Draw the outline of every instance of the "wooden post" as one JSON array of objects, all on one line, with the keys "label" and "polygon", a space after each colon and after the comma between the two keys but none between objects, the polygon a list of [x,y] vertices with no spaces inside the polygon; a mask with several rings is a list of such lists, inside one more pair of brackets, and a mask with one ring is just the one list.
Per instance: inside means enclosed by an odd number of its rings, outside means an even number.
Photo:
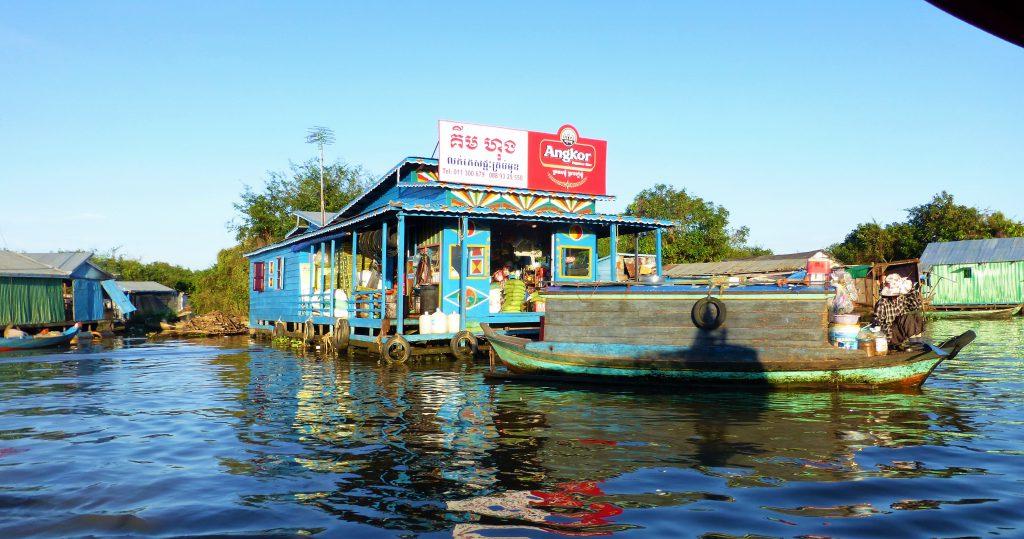
[{"label": "wooden post", "polygon": [[309,308],[308,315],[312,317],[312,310],[315,287],[315,244],[310,243],[310,267],[309,278],[310,288],[308,298],[308,304]]},{"label": "wooden post", "polygon": [[404,296],[405,274],[405,218],[404,213],[399,212],[397,216],[397,242],[398,246],[397,267],[396,300],[397,333],[400,334],[404,333]]},{"label": "wooden post", "polygon": [[352,252],[351,256],[352,278],[350,285],[350,293],[348,297],[348,302],[347,309],[349,314],[349,318],[356,318],[356,313],[354,312],[355,306],[355,296],[357,288],[358,279],[357,254],[358,249],[357,244],[357,230],[353,227],[352,234]]},{"label": "wooden post", "polygon": [[657,228],[655,232],[656,250],[656,271],[657,275],[662,276],[662,234],[663,232],[661,228]]},{"label": "wooden post", "polygon": [[464,216],[460,218],[461,244],[460,285],[459,305],[460,307],[460,324],[459,329],[463,331],[466,327],[467,312],[467,282],[468,260],[468,217]]},{"label": "wooden post", "polygon": [[[382,294],[380,310],[380,317],[383,322],[386,317],[386,312],[387,288],[386,284],[387,270],[387,240],[388,232],[387,222],[385,219],[382,223],[381,254],[381,270],[380,281],[382,286],[381,289]],[[384,326],[382,321],[382,329]]]},{"label": "wooden post", "polygon": [[335,287],[336,283],[335,252],[336,247],[335,243],[335,239],[331,239],[331,256],[330,273],[331,277],[330,298],[330,316],[333,318],[335,314]]},{"label": "wooden post", "polygon": [[610,225],[610,251],[611,281],[617,281],[617,237],[618,235],[617,224],[614,223]]}]

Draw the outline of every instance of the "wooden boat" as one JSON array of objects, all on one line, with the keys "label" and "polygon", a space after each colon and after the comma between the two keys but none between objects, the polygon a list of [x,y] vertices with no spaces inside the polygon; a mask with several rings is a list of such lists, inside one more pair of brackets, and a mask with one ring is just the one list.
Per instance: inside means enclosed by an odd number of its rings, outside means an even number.
[{"label": "wooden boat", "polygon": [[77,323],[68,329],[51,337],[28,336],[17,338],[0,338],[0,352],[42,348],[55,347],[67,344],[78,334],[81,325]]},{"label": "wooden boat", "polygon": [[495,355],[514,375],[582,381],[782,387],[846,388],[919,387],[940,362],[953,357],[976,337],[970,330],[937,346],[922,342],[911,350],[875,355],[867,351],[836,348],[829,343],[826,301],[830,294],[825,288],[761,286],[738,287],[710,295],[707,288],[674,285],[654,286],[633,285],[597,287],[558,287],[545,289],[546,312],[541,339],[537,341],[504,335],[487,325],[481,325]]},{"label": "wooden boat", "polygon": [[1008,319],[1020,313],[1023,306],[1019,305],[1014,307],[995,309],[941,309],[933,308],[925,311],[925,317],[932,319],[978,319],[983,320],[1004,319]]}]

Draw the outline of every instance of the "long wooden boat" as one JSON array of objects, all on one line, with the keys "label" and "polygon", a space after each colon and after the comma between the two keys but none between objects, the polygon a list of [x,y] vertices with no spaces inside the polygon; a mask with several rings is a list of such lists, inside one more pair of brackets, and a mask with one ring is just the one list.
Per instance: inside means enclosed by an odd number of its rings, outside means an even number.
[{"label": "long wooden boat", "polygon": [[[546,312],[541,340],[537,341],[504,335],[489,326],[481,325],[495,355],[513,374],[530,377],[637,383],[731,385],[774,387],[879,388],[883,387],[918,388],[943,360],[954,357],[976,337],[970,330],[937,346],[923,343],[911,350],[875,355],[863,350],[838,349],[829,344],[826,301],[830,294],[825,288],[760,286],[739,287],[709,294],[707,288],[674,285],[638,286],[560,287],[545,289]],[[700,311],[710,307],[717,312],[713,317]]]},{"label": "long wooden boat", "polygon": [[933,308],[925,311],[925,316],[930,319],[976,319],[981,320],[1008,319],[1020,313],[1023,306],[1019,305],[1014,307],[994,309],[943,309]]},{"label": "long wooden boat", "polygon": [[55,347],[67,344],[78,334],[81,325],[77,323],[75,325],[62,332],[51,337],[43,337],[29,336],[17,338],[0,338],[0,352]]}]

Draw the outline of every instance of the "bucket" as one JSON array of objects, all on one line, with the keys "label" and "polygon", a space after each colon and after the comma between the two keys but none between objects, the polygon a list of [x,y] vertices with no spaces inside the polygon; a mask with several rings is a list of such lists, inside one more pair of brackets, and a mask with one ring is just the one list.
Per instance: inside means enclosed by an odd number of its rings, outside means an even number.
[{"label": "bucket", "polygon": [[432,312],[437,310],[438,302],[438,286],[435,284],[425,284],[420,286],[420,312]]},{"label": "bucket", "polygon": [[858,334],[861,328],[856,324],[830,324],[829,331],[829,342],[839,348],[854,350],[858,349]]}]

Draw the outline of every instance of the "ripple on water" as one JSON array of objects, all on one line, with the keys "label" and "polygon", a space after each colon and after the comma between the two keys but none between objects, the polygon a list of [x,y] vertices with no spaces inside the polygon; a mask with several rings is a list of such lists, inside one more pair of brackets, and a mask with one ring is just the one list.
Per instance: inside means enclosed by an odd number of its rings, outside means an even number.
[{"label": "ripple on water", "polygon": [[936,339],[973,328],[980,337],[957,358],[942,365],[919,393],[656,391],[533,384],[493,384],[482,380],[484,366],[463,362],[387,365],[366,358],[327,360],[232,339],[152,343],[137,341],[64,352],[25,354],[0,359],[0,524],[0,536],[264,534],[269,536],[442,537],[546,537],[561,535],[838,537],[914,536],[1019,536],[1024,519],[1020,510],[1024,464],[1021,421],[1024,320],[982,322],[939,321],[930,329]]}]

